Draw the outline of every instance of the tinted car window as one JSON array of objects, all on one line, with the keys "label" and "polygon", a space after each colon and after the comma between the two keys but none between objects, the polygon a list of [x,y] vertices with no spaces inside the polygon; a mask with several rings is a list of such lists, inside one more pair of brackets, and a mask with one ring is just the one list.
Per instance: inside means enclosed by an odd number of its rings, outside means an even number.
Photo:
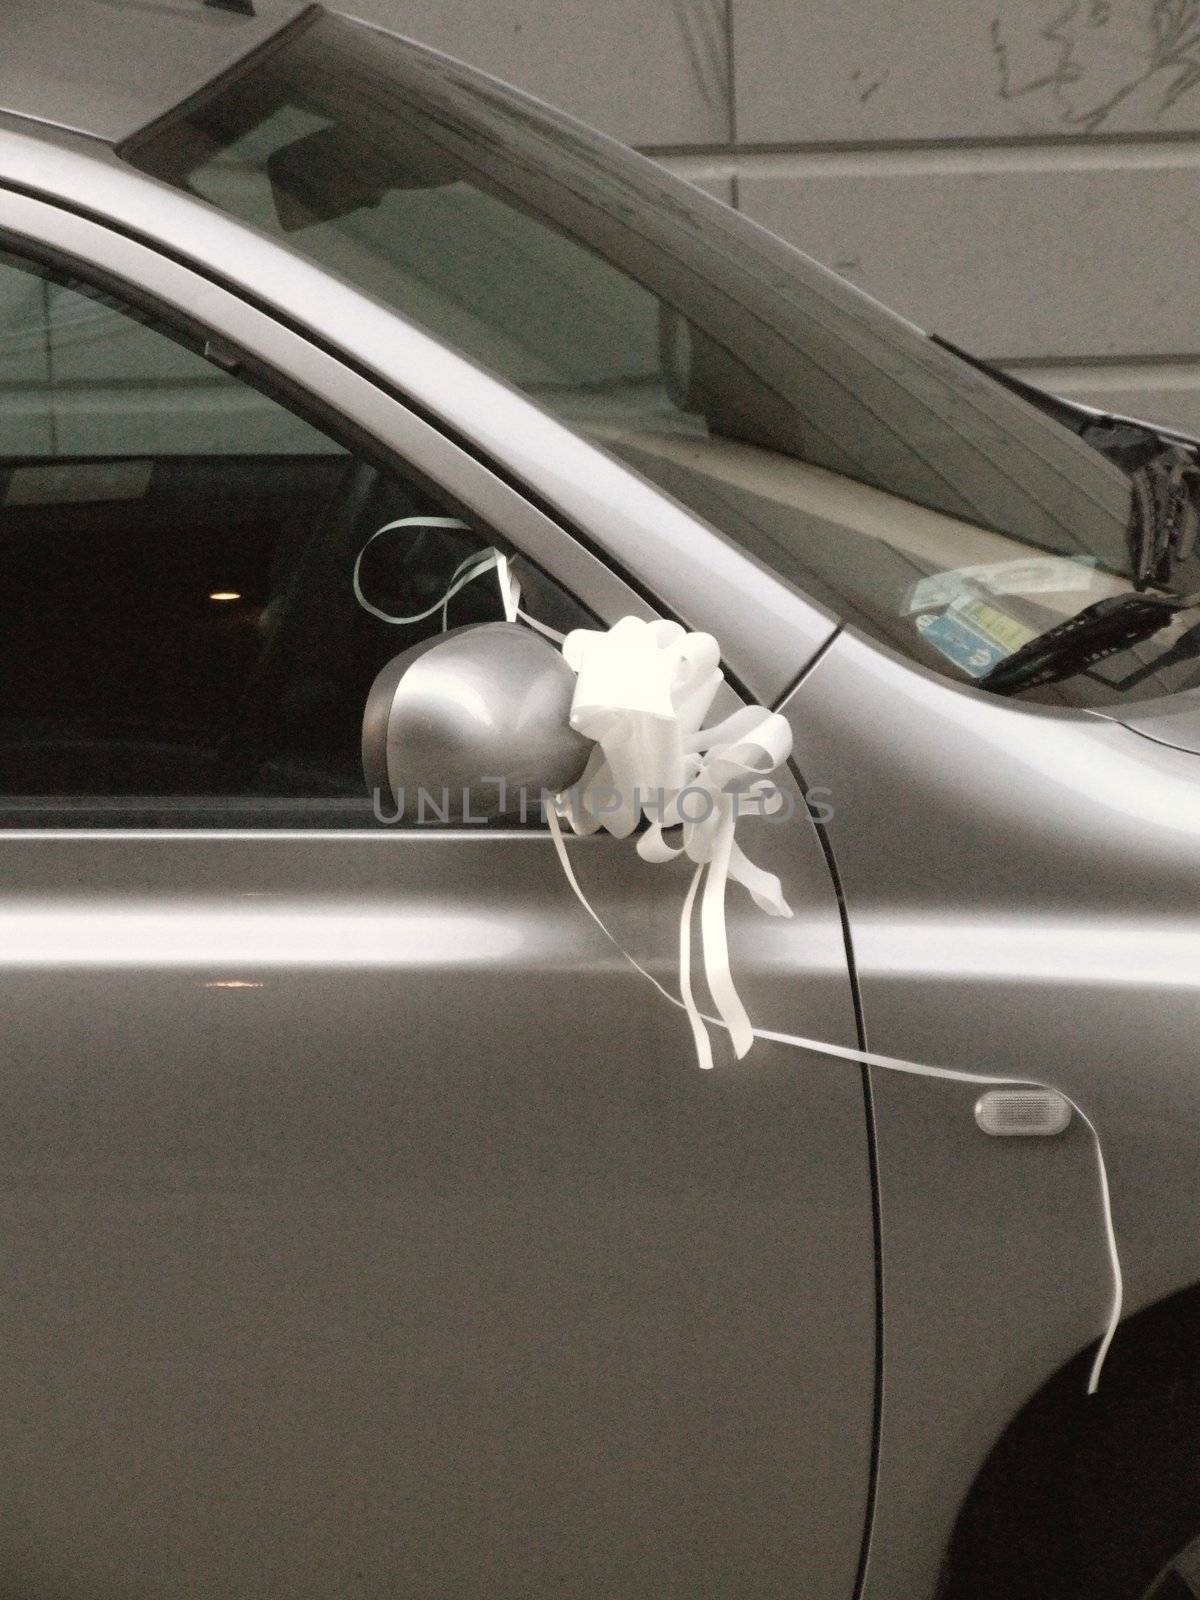
[{"label": "tinted car window", "polygon": [[[0,398],[0,821],[8,823],[204,824],[227,818],[270,825],[301,819],[323,825],[372,822],[360,758],[361,719],[370,683],[386,660],[439,625],[394,629],[362,609],[351,586],[355,558],[373,531],[394,518],[447,511],[424,486],[370,461],[222,362],[205,358],[207,342],[68,272],[0,252],[0,345],[7,363]],[[379,609],[409,615],[431,604],[463,556],[489,540],[477,530],[405,529],[375,542],[363,560],[362,587]],[[481,581],[452,601],[452,624],[501,617],[496,589]]]},{"label": "tinted car window", "polygon": [[[636,156],[458,64],[366,26],[316,13],[263,58],[127,146],[127,159],[287,243],[425,326],[635,467],[791,582],[914,658],[962,680],[981,675],[976,639],[1001,656],[1046,627],[1129,587],[1130,481],[1125,472],[1052,418],[790,248]],[[1094,672],[1043,692],[1047,699],[1113,699],[1131,668],[1156,655],[1179,628]],[[1137,692],[1156,693],[1197,676],[1194,660],[1147,677]],[[1180,575],[1200,589],[1200,572]]]}]

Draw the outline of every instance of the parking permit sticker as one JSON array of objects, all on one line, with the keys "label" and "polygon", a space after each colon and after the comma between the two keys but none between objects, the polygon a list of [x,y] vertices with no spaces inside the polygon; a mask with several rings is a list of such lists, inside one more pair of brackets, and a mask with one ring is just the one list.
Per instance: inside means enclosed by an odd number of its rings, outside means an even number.
[{"label": "parking permit sticker", "polygon": [[917,617],[915,623],[923,638],[937,651],[973,678],[982,678],[1010,652],[997,642],[986,637],[967,622],[950,613],[939,616],[924,614]]},{"label": "parking permit sticker", "polygon": [[996,595],[1083,592],[1091,587],[1096,562],[1094,557],[1072,557],[1056,556],[1027,558],[962,568],[930,576],[915,583],[906,594],[904,608],[907,614],[943,608],[970,594],[978,594],[982,588]]},{"label": "parking permit sticker", "polygon": [[1003,655],[1011,654],[1036,637],[1039,630],[1024,623],[985,599],[974,597],[966,597],[951,606],[948,615],[967,624],[987,639],[1000,647]]}]

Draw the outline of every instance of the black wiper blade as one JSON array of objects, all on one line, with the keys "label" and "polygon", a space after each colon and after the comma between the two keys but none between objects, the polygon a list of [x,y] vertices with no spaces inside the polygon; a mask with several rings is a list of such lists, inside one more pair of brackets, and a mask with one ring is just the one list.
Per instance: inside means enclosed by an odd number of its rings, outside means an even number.
[{"label": "black wiper blade", "polygon": [[1130,554],[1135,588],[1140,591],[1151,585],[1166,586],[1176,565],[1189,557],[1195,551],[1200,520],[1200,470],[1193,456],[1176,444],[1166,444],[1159,452],[1130,472],[1133,494],[1129,532]]},{"label": "black wiper blade", "polygon": [[1098,601],[1062,623],[1051,628],[1007,657],[978,681],[978,686],[1002,695],[1071,677],[1100,661],[1148,639],[1168,625],[1177,612],[1200,605],[1200,594],[1181,596],[1130,593]]},{"label": "black wiper blade", "polygon": [[1194,552],[1200,527],[1200,452],[1195,441],[1154,424],[1120,416],[1092,412],[1045,391],[934,334],[929,339],[1076,433],[1084,442],[1118,466],[1130,477],[1133,496],[1128,534],[1129,551],[1135,589],[1167,586],[1174,568]]}]

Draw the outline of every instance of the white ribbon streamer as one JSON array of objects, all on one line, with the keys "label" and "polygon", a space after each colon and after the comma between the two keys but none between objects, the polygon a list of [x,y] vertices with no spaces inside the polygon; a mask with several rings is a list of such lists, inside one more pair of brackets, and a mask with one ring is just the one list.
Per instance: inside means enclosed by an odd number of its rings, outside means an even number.
[{"label": "white ribbon streamer", "polygon": [[[627,616],[605,632],[578,629],[565,639],[562,654],[578,675],[569,721],[596,745],[578,786],[547,813],[551,834],[564,875],[585,910],[622,956],[688,1019],[701,1068],[714,1065],[707,1024],[727,1029],[737,1058],[744,1056],[756,1038],[883,1070],[986,1087],[1013,1086],[1046,1087],[1030,1080],[941,1068],[752,1026],[732,979],[725,914],[728,879],[742,884],[765,914],[791,916],[777,878],[750,863],[735,840],[736,822],[745,803],[772,813],[784,802],[769,776],[791,754],[791,729],[784,717],[757,706],[743,708],[709,730],[700,726],[723,679],[716,640],[669,622],[646,623]],[[637,851],[648,862],[665,863],[685,854],[696,866],[682,908],[679,941],[679,998],[670,992],[629,954],[588,901],[571,866],[559,820],[560,813],[580,835],[603,829],[627,838],[646,814],[651,824],[638,840]],[[1095,1156],[1111,1285],[1109,1315],[1089,1376],[1088,1393],[1094,1393],[1123,1309],[1124,1287],[1103,1147],[1093,1122],[1074,1099],[1063,1094],[1088,1131]],[[704,970],[717,1015],[711,1018],[696,1005],[691,976],[691,924],[695,902],[703,885],[700,919]],[[681,843],[668,842],[664,829],[680,827]]]},{"label": "white ribbon streamer", "polygon": [[441,528],[471,531],[468,524],[457,518],[421,515],[398,519],[381,526],[367,539],[356,558],[352,574],[352,588],[358,604],[367,612],[387,624],[397,626],[413,625],[426,620],[441,610],[443,632],[447,631],[449,602],[468,584],[491,571],[495,571],[506,622],[520,620],[557,643],[562,643],[564,636],[519,609],[520,586],[512,571],[508,557],[495,546],[485,547],[464,559],[454,571],[442,596],[423,611],[405,616],[394,616],[382,610],[367,599],[361,587],[361,564],[368,548],[379,536],[401,528]]},{"label": "white ribbon streamer", "polygon": [[[580,885],[569,858],[558,817],[552,809],[546,813],[550,831],[564,875],[583,908],[624,959],[671,1003],[688,1014],[701,1066],[712,1067],[711,1046],[704,1024],[723,1026],[723,1019],[700,1014],[692,996],[690,974],[690,917],[702,868],[697,870],[689,887],[681,925],[680,954],[681,998],[675,996],[630,954],[595,910]],[[1049,1087],[1036,1080],[976,1073],[930,1066],[900,1058],[767,1029],[753,1028],[752,1037],[865,1066],[918,1077],[990,1087]],[[1115,1228],[1107,1167],[1099,1134],[1092,1120],[1073,1097],[1055,1089],[1081,1119],[1089,1135],[1095,1160],[1110,1281],[1109,1308],[1104,1331],[1090,1370],[1087,1388],[1089,1396],[1097,1391],[1104,1363],[1122,1317],[1124,1297],[1123,1274]]]},{"label": "white ribbon streamer", "polygon": [[[651,824],[636,844],[639,855],[648,862],[664,863],[685,855],[697,868],[683,909],[680,932],[680,989],[702,1067],[712,1067],[711,1045],[690,984],[690,923],[695,899],[701,888],[701,935],[705,976],[721,1025],[728,1030],[739,1059],[749,1050],[755,1032],[733,981],[724,915],[727,882],[741,883],[766,915],[790,917],[778,878],[751,863],[735,840],[737,818],[747,808],[772,815],[784,802],[770,775],[791,753],[791,731],[786,719],[761,707],[745,707],[710,729],[701,725],[723,680],[716,640],[709,634],[687,632],[676,623],[624,618],[607,631],[575,630],[564,640],[563,655],[578,676],[569,721],[596,746],[579,783],[560,803],[560,810],[577,834],[592,834],[602,827],[620,838],[631,834],[645,815]],[[680,844],[671,844],[664,830],[680,828]]]}]

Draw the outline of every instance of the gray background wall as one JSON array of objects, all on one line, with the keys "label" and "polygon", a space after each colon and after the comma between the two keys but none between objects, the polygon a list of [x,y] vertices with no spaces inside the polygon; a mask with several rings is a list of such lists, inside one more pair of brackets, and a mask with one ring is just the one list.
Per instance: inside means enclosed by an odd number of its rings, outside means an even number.
[{"label": "gray background wall", "polygon": [[340,0],[341,6],[477,63],[629,142],[711,189],[921,324],[1062,393],[1200,430],[1200,0]]}]

